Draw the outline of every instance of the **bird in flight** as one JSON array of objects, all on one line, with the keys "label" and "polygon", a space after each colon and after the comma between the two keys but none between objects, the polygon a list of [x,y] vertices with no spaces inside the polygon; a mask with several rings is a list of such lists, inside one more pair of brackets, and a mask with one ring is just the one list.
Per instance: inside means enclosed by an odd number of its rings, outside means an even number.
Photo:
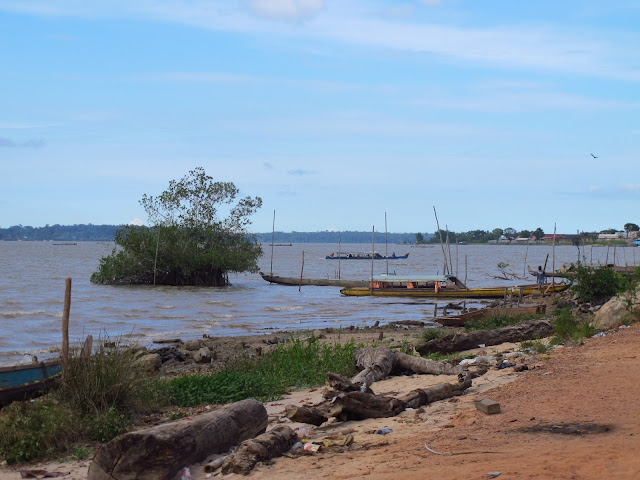
[{"label": "bird in flight", "polygon": [[599,158],[600,157],[596,156],[592,153],[591,152],[591,156],[595,159]]}]

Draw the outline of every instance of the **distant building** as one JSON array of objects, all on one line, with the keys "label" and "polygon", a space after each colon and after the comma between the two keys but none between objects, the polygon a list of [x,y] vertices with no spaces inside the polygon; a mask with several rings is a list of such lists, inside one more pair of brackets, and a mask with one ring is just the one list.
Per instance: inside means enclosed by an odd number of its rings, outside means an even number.
[{"label": "distant building", "polygon": [[514,242],[521,243],[535,243],[535,237],[518,237],[514,239]]},{"label": "distant building", "polygon": [[609,234],[604,234],[602,233],[598,234],[598,240],[603,240],[605,241],[618,240],[624,237],[623,236],[622,232],[615,232],[617,233]]},{"label": "distant building", "polygon": [[571,243],[575,240],[579,240],[581,235],[575,234],[548,234],[541,237],[541,241],[545,243],[553,243],[554,239],[556,244],[563,243]]}]

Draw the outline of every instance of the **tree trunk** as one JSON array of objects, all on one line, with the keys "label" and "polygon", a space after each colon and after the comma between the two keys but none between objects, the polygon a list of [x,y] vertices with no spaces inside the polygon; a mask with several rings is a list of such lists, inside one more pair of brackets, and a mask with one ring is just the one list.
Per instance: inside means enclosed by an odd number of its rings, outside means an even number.
[{"label": "tree trunk", "polygon": [[417,374],[451,375],[457,375],[463,372],[464,368],[459,365],[454,365],[445,362],[435,361],[421,357],[413,356],[398,352],[396,352],[395,355],[396,367],[405,371],[410,371]]},{"label": "tree trunk", "polygon": [[509,342],[517,342],[539,338],[543,338],[552,334],[554,330],[553,326],[549,320],[537,320],[503,328],[485,331],[479,330],[468,333],[456,334],[449,336],[432,340],[416,348],[421,355],[425,355],[436,352],[447,353],[462,351],[477,348],[481,344],[488,346]]},{"label": "tree trunk", "polygon": [[351,379],[352,383],[360,384],[368,386],[375,382],[386,378],[392,371],[395,361],[395,353],[388,349],[383,347],[358,350],[355,354],[357,365],[364,369]]},{"label": "tree trunk", "polygon": [[222,466],[222,474],[236,473],[247,475],[257,463],[276,457],[290,450],[291,448],[298,440],[297,434],[288,426],[281,425],[275,427],[270,431],[255,438],[247,440],[240,445],[237,450],[227,457]]},{"label": "tree trunk", "polygon": [[[368,418],[383,418],[395,416],[410,407],[414,408],[447,398],[460,395],[472,385],[472,374],[467,372],[459,375],[457,383],[436,385],[425,389],[417,389],[399,398],[387,397],[370,393],[357,391],[347,388],[347,392],[334,392],[335,396],[313,407],[299,407],[290,405],[286,406],[287,415],[293,422],[310,423],[316,425],[320,425],[332,417],[337,417],[340,421],[362,420]],[[314,422],[305,422],[310,418]]]},{"label": "tree trunk", "polygon": [[226,452],[229,448],[266,431],[268,418],[266,410],[262,403],[252,399],[247,399],[196,417],[121,435],[101,447],[95,455],[88,472],[88,480],[172,480],[182,467],[205,460],[210,454]]}]

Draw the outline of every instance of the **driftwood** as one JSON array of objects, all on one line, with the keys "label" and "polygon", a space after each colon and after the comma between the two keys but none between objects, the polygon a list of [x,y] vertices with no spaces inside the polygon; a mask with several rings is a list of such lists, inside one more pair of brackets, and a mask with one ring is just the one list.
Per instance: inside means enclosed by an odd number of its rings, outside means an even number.
[{"label": "driftwood", "polygon": [[[317,406],[309,407],[288,405],[286,409],[287,417],[295,422],[308,423],[320,425],[330,418],[335,417],[342,421],[359,420],[370,418],[383,418],[395,416],[410,407],[414,408],[447,398],[460,395],[472,385],[472,374],[467,372],[458,375],[458,382],[451,384],[443,384],[423,389],[417,389],[399,398],[388,397],[361,391],[353,384],[344,392],[332,391],[332,396]],[[349,380],[343,379],[339,382],[331,384],[335,388],[349,384]],[[333,378],[340,377],[334,374]]]},{"label": "driftwood", "polygon": [[211,454],[226,452],[229,448],[264,432],[268,423],[268,417],[264,404],[252,399],[247,399],[196,417],[121,435],[104,445],[97,452],[89,468],[87,480],[172,480],[184,466],[205,460]]},{"label": "driftwood", "polygon": [[237,473],[247,475],[257,463],[265,461],[280,455],[290,450],[291,448],[298,440],[297,434],[288,426],[281,425],[255,438],[245,441],[239,446],[237,450],[227,457],[222,466],[222,474]]},{"label": "driftwood", "polygon": [[416,348],[420,355],[425,355],[436,352],[444,353],[448,353],[467,350],[476,348],[483,343],[485,346],[496,345],[507,342],[517,342],[546,337],[553,333],[553,326],[549,320],[537,320],[503,328],[492,330],[483,331],[479,330],[468,333],[457,334],[432,340]]},{"label": "driftwood", "polygon": [[395,371],[409,371],[419,374],[452,375],[456,375],[463,372],[463,368],[457,365],[452,365],[445,362],[439,362],[392,351],[383,347],[378,348],[358,350],[355,355],[357,364],[364,369],[351,379],[352,383],[368,386],[377,381],[384,379]]}]

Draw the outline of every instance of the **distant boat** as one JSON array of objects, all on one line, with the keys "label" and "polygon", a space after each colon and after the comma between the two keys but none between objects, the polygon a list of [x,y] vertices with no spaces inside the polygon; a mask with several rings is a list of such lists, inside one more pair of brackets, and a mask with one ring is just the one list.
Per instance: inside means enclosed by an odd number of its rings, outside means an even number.
[{"label": "distant boat", "polygon": [[270,242],[269,246],[292,246],[292,243],[285,244],[281,243],[277,243],[271,244]]},{"label": "distant boat", "polygon": [[77,245],[77,242],[54,242],[53,245]]},{"label": "distant boat", "polygon": [[268,282],[282,285],[295,286],[307,285],[320,286],[351,287],[356,287],[358,286],[365,287],[369,285],[369,280],[355,280],[333,279],[312,279],[296,277],[283,277],[275,275],[271,275],[259,272],[263,279]]},{"label": "distant boat", "polygon": [[452,298],[501,298],[507,295],[521,294],[529,295],[535,292],[547,293],[564,291],[570,287],[571,283],[546,283],[540,287],[536,284],[504,286],[469,288],[461,281],[453,275],[417,277],[406,277],[390,275],[374,276],[368,287],[361,287],[345,288],[340,291],[345,296],[386,296]]},{"label": "distant boat", "polygon": [[[334,260],[340,259],[341,260],[372,260],[372,253],[341,253],[340,255],[336,255],[332,253],[326,256],[325,259]],[[382,255],[374,251],[373,258],[375,260],[391,260],[408,259],[409,253],[399,256],[394,253],[389,256]]]},{"label": "distant boat", "polygon": [[43,362],[23,365],[0,367],[0,406],[4,406],[13,401],[28,399],[43,393],[54,383],[61,374],[62,370],[62,365],[60,359]]}]

